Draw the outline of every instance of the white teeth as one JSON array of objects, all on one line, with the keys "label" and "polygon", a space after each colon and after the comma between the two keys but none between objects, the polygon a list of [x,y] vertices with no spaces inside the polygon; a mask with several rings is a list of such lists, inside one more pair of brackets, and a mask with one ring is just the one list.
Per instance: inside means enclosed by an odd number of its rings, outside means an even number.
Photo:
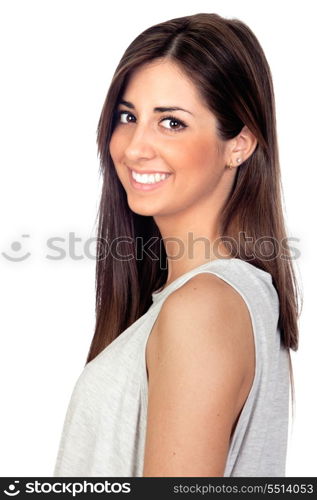
[{"label": "white teeth", "polygon": [[158,173],[150,174],[139,174],[133,171],[132,172],[132,176],[137,182],[145,184],[150,184],[158,182],[165,179],[170,175],[168,174],[162,174]]}]

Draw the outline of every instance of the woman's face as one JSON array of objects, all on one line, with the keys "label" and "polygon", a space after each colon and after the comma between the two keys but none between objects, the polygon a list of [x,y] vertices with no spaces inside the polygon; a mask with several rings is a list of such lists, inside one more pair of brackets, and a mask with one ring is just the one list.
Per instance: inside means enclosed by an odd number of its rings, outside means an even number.
[{"label": "woman's face", "polygon": [[131,210],[141,215],[173,215],[188,209],[204,201],[211,201],[217,195],[216,191],[222,177],[225,173],[225,143],[218,138],[216,131],[216,119],[206,106],[192,82],[184,75],[176,64],[166,60],[152,62],[137,69],[131,76],[117,110],[117,119],[110,143],[110,153],[118,176],[127,194],[128,203]]}]

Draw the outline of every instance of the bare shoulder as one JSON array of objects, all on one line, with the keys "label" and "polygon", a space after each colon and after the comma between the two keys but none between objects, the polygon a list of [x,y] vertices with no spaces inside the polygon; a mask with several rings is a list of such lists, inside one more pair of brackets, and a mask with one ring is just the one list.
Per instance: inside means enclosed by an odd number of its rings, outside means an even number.
[{"label": "bare shoulder", "polygon": [[246,329],[252,334],[252,325],[249,310],[241,294],[228,283],[212,273],[205,272],[196,275],[168,296],[161,309],[158,319],[158,328],[165,332],[174,331],[173,335],[181,335],[188,330],[187,325],[191,328],[197,327],[201,327],[204,332],[208,331],[208,335],[223,341],[229,337],[231,341],[238,340],[240,347],[244,336],[246,341],[250,340],[250,335],[245,335]]},{"label": "bare shoulder", "polygon": [[215,275],[208,273],[202,273],[193,277],[166,298],[157,319],[149,355],[149,380],[148,415],[144,470],[144,475],[179,476],[223,476],[231,436],[236,421],[247,396],[252,380],[252,363],[253,351],[252,326],[247,306],[239,293],[230,285]]}]

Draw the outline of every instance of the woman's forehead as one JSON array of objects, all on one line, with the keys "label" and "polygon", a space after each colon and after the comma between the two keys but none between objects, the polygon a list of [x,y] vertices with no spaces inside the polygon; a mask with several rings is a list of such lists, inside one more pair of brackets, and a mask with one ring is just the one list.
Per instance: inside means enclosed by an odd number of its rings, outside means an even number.
[{"label": "woman's forehead", "polygon": [[[167,105],[177,105],[185,107],[186,102],[193,102],[196,106],[199,104],[204,105],[202,100],[195,85],[180,68],[177,64],[168,60],[158,61],[154,61],[143,65],[135,69],[130,75],[124,91],[123,99],[128,101],[133,100],[140,100],[144,101],[146,99],[156,101],[152,106]],[[157,102],[158,99],[163,102]]]}]

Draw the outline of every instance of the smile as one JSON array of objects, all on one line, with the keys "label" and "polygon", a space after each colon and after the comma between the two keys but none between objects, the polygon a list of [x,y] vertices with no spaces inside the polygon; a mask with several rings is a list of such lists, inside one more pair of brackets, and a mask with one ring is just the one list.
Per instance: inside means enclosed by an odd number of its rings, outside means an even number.
[{"label": "smile", "polygon": [[151,184],[162,181],[163,180],[167,178],[170,174],[163,174],[159,173],[147,174],[146,173],[142,174],[136,173],[136,172],[132,170],[132,176],[138,183],[147,184]]},{"label": "smile", "polygon": [[146,191],[152,190],[162,186],[171,175],[171,174],[167,173],[163,173],[157,172],[140,174],[130,169],[129,168],[129,173],[130,181],[133,187],[139,190]]}]

